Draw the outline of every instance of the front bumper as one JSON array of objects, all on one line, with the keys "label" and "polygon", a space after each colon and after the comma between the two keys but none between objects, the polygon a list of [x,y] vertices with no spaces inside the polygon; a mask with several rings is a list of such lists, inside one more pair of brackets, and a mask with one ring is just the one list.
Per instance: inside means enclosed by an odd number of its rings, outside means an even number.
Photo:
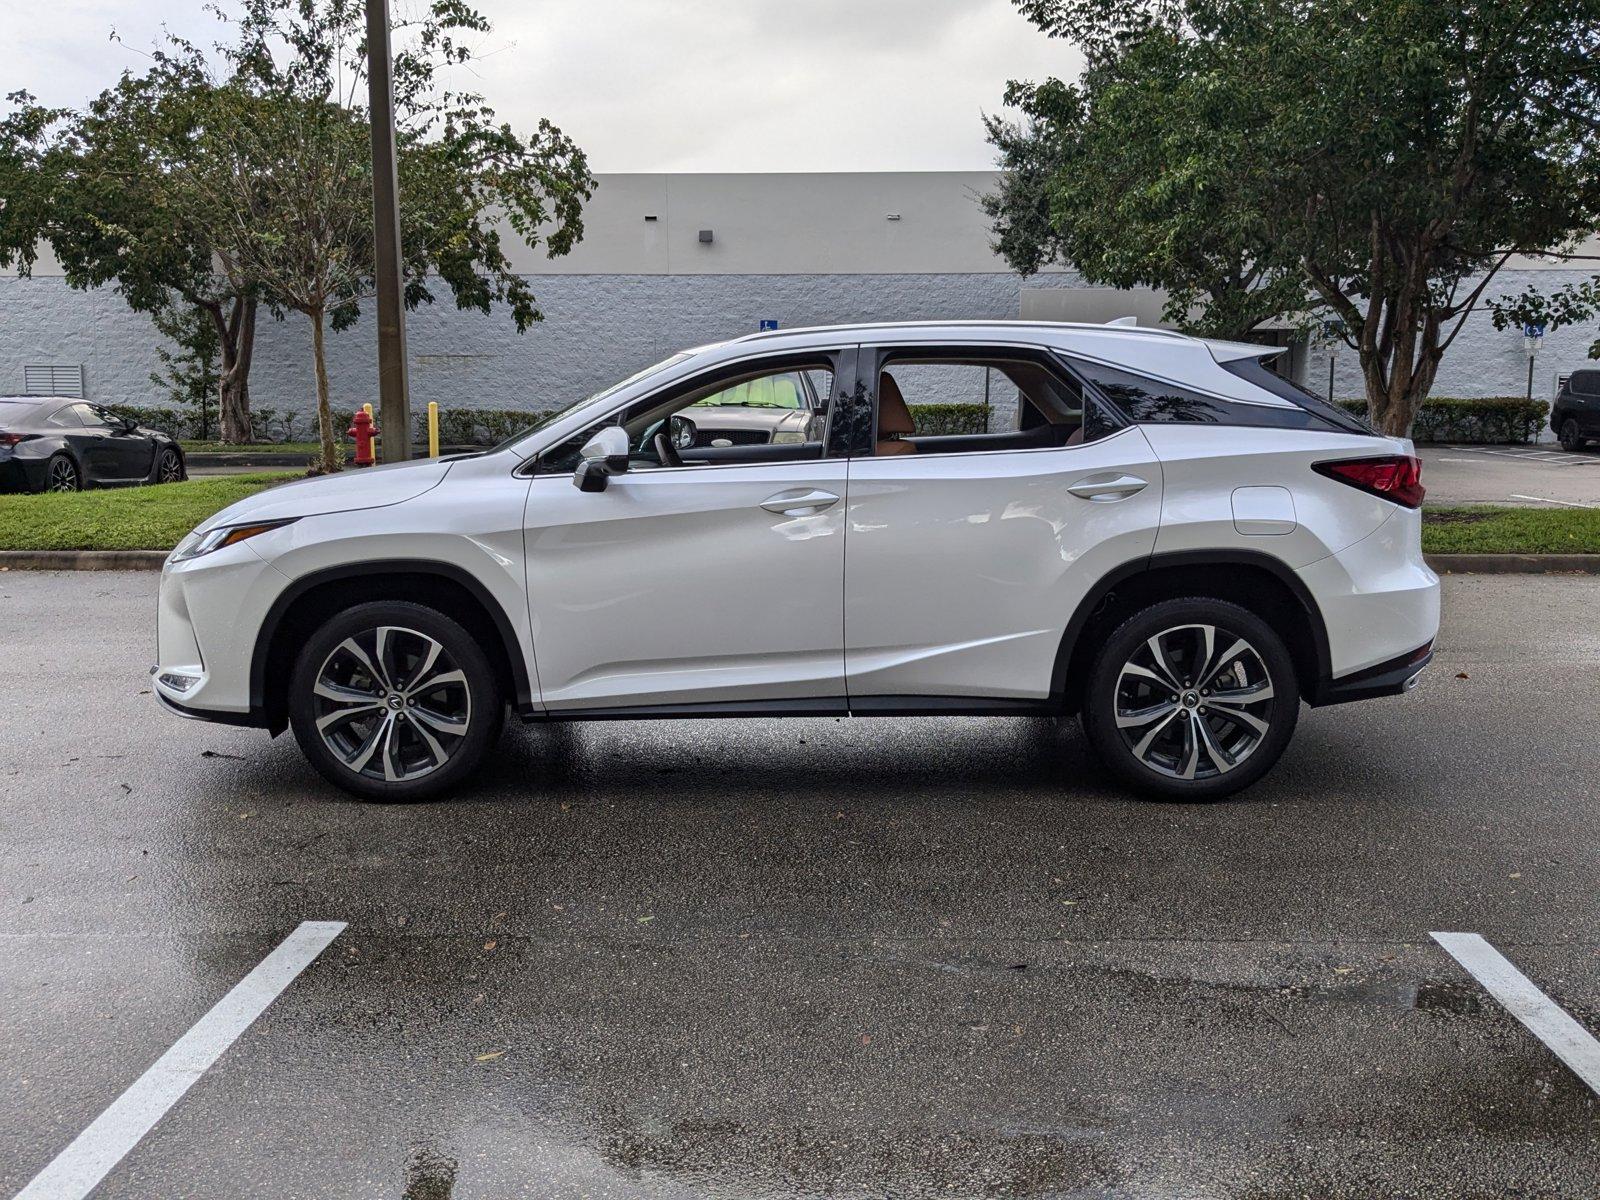
[{"label": "front bumper", "polygon": [[265,725],[265,715],[251,708],[250,677],[257,636],[268,610],[288,581],[245,542],[193,560],[164,565],[159,593],[157,624],[157,661],[152,670],[152,692],[164,708],[183,716],[234,724]]}]

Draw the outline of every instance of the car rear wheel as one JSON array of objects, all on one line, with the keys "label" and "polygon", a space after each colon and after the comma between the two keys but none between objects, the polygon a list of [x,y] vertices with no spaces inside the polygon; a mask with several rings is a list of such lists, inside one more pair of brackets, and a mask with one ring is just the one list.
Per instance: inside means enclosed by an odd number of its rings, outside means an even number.
[{"label": "car rear wheel", "polygon": [[71,458],[64,454],[57,454],[48,461],[46,473],[46,490],[53,492],[73,492],[81,490],[82,478],[76,465]]},{"label": "car rear wheel", "polygon": [[1235,603],[1205,598],[1164,601],[1131,616],[1112,633],[1094,663],[1081,716],[1089,740],[1109,768],[1136,791],[1153,798],[1198,801],[1216,800],[1235,793],[1260,779],[1280,757],[1297,723],[1300,693],[1292,662],[1280,637],[1266,622]]},{"label": "car rear wheel", "polygon": [[502,730],[505,704],[497,676],[476,639],[454,620],[435,610],[408,601],[360,604],[331,618],[304,644],[290,680],[289,721],[304,754],[327,780],[356,795],[379,801],[414,801],[437,795],[459,784],[476,769]]},{"label": "car rear wheel", "polygon": [[160,453],[157,472],[157,482],[162,483],[169,483],[182,481],[186,475],[181,457],[175,449],[165,448]]},{"label": "car rear wheel", "polygon": [[1559,436],[1559,442],[1563,449],[1570,452],[1579,450],[1585,445],[1585,440],[1581,435],[1578,424],[1574,418],[1567,418],[1560,427]]}]

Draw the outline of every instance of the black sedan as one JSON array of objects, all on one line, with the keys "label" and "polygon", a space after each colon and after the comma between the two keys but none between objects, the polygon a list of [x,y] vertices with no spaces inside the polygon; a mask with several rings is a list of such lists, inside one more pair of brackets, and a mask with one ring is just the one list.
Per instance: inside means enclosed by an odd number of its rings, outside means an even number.
[{"label": "black sedan", "polygon": [[105,407],[80,400],[55,397],[0,397],[0,491],[76,491],[87,487],[172,482],[187,478],[183,452],[175,439],[162,432],[140,426]]}]

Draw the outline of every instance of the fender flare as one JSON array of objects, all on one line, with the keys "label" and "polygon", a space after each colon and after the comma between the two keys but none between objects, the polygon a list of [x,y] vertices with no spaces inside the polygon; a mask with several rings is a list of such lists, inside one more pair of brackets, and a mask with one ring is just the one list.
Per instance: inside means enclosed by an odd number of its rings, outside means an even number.
[{"label": "fender flare", "polygon": [[1265,552],[1246,550],[1196,550],[1154,554],[1129,561],[1106,573],[1085,596],[1067,623],[1052,672],[1051,697],[1055,702],[1065,702],[1070,682],[1067,673],[1081,633],[1100,606],[1119,584],[1148,572],[1174,567],[1245,566],[1264,569],[1286,586],[1305,612],[1311,632],[1317,677],[1312,687],[1305,690],[1305,697],[1311,704],[1318,704],[1332,679],[1331,652],[1323,616],[1309,588],[1285,562]]},{"label": "fender flare", "polygon": [[371,575],[390,574],[432,575],[462,586],[481,605],[495,626],[501,642],[501,650],[510,665],[515,694],[511,699],[518,711],[527,711],[535,706],[527,665],[513,624],[502,606],[478,578],[459,566],[432,560],[382,559],[324,568],[294,580],[273,602],[257,633],[251,661],[249,691],[251,712],[266,720],[266,681],[269,651],[283,619],[294,603],[313,588],[335,581]]}]

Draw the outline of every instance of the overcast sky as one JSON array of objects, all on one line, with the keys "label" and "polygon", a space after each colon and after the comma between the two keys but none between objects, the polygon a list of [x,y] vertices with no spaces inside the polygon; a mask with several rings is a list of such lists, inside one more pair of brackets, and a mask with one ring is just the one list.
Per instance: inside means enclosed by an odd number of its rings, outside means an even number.
[{"label": "overcast sky", "polygon": [[[478,0],[496,28],[478,47],[484,57],[461,85],[475,86],[504,117],[523,127],[546,115],[579,142],[596,171],[948,170],[989,168],[994,160],[982,134],[981,113],[998,110],[1006,79],[1074,75],[1080,61],[1070,46],[1045,38],[1004,0]],[[0,27],[0,60],[7,64],[0,92],[26,88],[50,104],[78,106],[129,67],[137,69],[163,23],[179,34],[209,41],[216,26],[195,0],[0,0],[8,12]],[[126,45],[108,40],[114,26]],[[392,0],[397,11],[414,0]]]}]

